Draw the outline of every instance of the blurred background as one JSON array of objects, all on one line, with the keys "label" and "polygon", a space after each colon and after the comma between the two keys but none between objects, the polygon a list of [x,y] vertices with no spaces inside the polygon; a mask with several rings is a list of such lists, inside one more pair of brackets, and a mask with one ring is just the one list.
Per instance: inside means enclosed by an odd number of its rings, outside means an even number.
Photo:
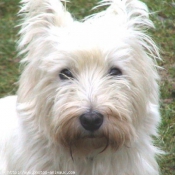
[{"label": "blurred background", "polygon": [[[175,175],[175,0],[143,0],[148,6],[151,12],[156,12],[151,15],[151,18],[156,26],[156,30],[148,31],[158,45],[160,49],[163,61],[158,62],[159,66],[163,67],[164,69],[159,70],[161,76],[160,91],[161,101],[161,105],[162,123],[160,127],[160,137],[155,139],[155,145],[157,145],[167,153],[163,156],[159,157],[158,158],[162,173],[162,175]],[[17,54],[16,48],[16,44],[18,39],[18,35],[19,27],[15,27],[19,24],[19,17],[16,15],[19,10],[19,0],[0,0],[0,97],[7,96],[5,95],[15,94],[17,87],[17,82],[20,74],[19,63],[20,59]],[[95,12],[90,10],[99,0],[72,0],[72,3],[67,3],[67,8],[72,12],[75,19],[81,20],[82,18]]]}]

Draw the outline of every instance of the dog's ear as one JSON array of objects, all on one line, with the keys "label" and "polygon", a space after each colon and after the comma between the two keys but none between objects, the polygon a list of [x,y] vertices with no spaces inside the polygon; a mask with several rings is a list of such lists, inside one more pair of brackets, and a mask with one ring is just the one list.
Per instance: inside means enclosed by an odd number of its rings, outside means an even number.
[{"label": "dog's ear", "polygon": [[131,39],[132,37],[139,42],[139,45],[141,45],[153,59],[161,59],[159,54],[159,50],[154,42],[148,34],[147,36],[147,30],[151,28],[155,28],[153,23],[150,19],[149,17],[150,13],[145,3],[144,3],[139,0],[102,0],[97,7],[106,6],[110,6],[104,11],[96,14],[91,18],[102,18],[103,22],[107,24],[111,23],[114,30],[119,28],[124,29],[130,35]]},{"label": "dog's ear", "polygon": [[114,14],[116,17],[120,17],[122,23],[127,25],[127,27],[139,27],[150,28],[154,27],[154,26],[151,20],[149,20],[149,12],[147,7],[145,3],[144,3],[139,0],[102,0],[96,8],[102,6],[109,6],[105,12],[102,13],[106,16],[112,17]]},{"label": "dog's ear", "polygon": [[[19,33],[20,34],[19,49],[22,54],[25,53],[29,54],[31,59],[32,57],[30,52],[35,52],[35,49],[40,48],[42,43],[47,40],[48,36],[52,36],[53,37],[54,30],[59,28],[65,27],[71,23],[73,22],[73,18],[71,17],[70,13],[65,10],[64,4],[66,4],[66,0],[22,0],[21,3],[21,7],[22,7],[19,13],[19,16],[22,16],[21,29]],[[44,51],[44,47],[42,50]],[[26,60],[30,60],[28,59],[26,58]]]}]

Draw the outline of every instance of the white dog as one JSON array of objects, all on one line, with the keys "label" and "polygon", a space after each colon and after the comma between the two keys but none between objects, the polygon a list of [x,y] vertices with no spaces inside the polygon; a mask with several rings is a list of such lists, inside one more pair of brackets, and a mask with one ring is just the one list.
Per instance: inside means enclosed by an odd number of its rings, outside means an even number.
[{"label": "white dog", "polygon": [[64,7],[65,0],[62,4],[59,0],[22,0],[22,8],[20,13],[23,17],[22,27],[20,33],[19,49],[24,58],[22,62],[24,69],[19,81],[19,89],[16,96],[7,97],[0,100],[0,169],[2,174],[52,174],[100,175],[159,175],[159,169],[155,158],[160,152],[153,144],[152,136],[157,136],[157,127],[160,121],[159,108],[159,94],[158,81],[159,77],[156,70],[156,59],[160,59],[157,47],[150,37],[145,33],[148,28],[153,27],[146,5],[138,0],[103,0],[99,6],[110,5],[106,10],[87,18],[82,22],[75,21]]}]

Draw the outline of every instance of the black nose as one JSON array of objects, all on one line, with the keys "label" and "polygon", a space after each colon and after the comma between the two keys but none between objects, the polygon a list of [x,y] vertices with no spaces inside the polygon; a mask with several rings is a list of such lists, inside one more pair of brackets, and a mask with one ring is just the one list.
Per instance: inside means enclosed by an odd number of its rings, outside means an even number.
[{"label": "black nose", "polygon": [[90,131],[94,131],[98,129],[99,129],[103,122],[103,115],[97,112],[91,111],[93,112],[88,112],[81,115],[80,118],[80,122],[83,127],[87,130]]}]

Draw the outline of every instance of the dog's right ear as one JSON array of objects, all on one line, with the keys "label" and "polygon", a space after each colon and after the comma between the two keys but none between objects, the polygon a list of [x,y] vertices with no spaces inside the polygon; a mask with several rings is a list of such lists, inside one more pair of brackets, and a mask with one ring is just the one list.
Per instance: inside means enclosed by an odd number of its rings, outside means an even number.
[{"label": "dog's right ear", "polygon": [[67,12],[64,6],[64,3],[66,3],[66,0],[22,0],[21,3],[21,7],[22,7],[19,13],[19,15],[23,17],[22,18],[21,29],[19,33],[20,34],[19,47],[20,53],[30,55],[30,58],[30,59],[26,57],[23,61],[28,61],[33,57],[31,54],[35,52],[35,48],[39,48],[44,41],[46,42],[47,38],[53,34],[53,32],[54,28],[65,27],[69,25],[73,22],[73,18],[71,16],[69,12]]}]

